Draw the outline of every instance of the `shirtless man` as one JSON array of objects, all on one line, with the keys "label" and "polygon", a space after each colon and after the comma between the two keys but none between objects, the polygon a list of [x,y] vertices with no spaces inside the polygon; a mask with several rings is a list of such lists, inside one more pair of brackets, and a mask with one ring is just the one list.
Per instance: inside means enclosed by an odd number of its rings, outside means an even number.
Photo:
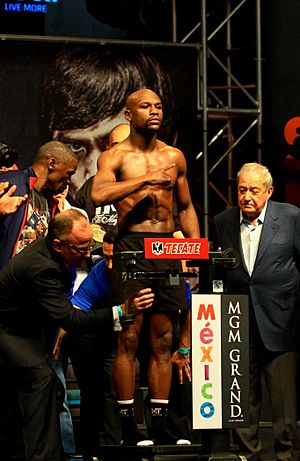
[{"label": "shirtless man", "polygon": [[[197,217],[191,201],[186,175],[186,162],[182,152],[158,140],[157,135],[161,125],[163,116],[161,99],[149,89],[142,89],[131,94],[128,98],[124,115],[130,124],[130,134],[125,140],[101,155],[98,164],[99,169],[94,179],[92,189],[92,198],[96,206],[114,202],[118,212],[119,235],[115,245],[115,253],[130,250],[144,250],[144,237],[172,237],[174,231],[173,212],[173,201],[176,200],[180,227],[185,237],[199,238],[199,227]],[[152,289],[155,293],[155,301],[149,317],[149,342],[150,354],[148,376],[148,383],[151,400],[152,427],[152,437],[156,443],[173,443],[165,427],[172,368],[171,357],[172,335],[173,322],[180,309],[186,309],[185,295],[182,281],[181,286],[169,286],[165,280],[152,280]],[[139,435],[134,420],[133,401],[135,378],[135,354],[144,317],[139,316],[133,325],[123,329],[119,336],[116,359],[114,365],[114,375],[122,423],[123,439],[125,444],[139,444]],[[149,280],[128,280],[123,285],[120,278],[125,262],[117,257],[114,260],[114,275],[112,279],[112,296],[115,304],[120,304],[125,294],[149,284]],[[180,348],[175,357],[181,373],[185,372],[189,376],[189,356],[190,340],[188,332],[188,321],[181,333]],[[137,260],[136,270],[147,271],[180,269],[180,261]]]}]

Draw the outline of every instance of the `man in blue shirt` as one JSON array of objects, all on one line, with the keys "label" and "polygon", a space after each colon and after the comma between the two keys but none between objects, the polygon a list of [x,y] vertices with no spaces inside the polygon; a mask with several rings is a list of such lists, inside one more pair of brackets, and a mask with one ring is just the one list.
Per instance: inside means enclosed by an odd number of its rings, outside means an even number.
[{"label": "man in blue shirt", "polygon": [[[78,336],[70,336],[67,343],[74,372],[78,382],[81,394],[80,411],[80,449],[85,461],[92,459],[92,455],[96,455],[96,447],[100,444],[120,444],[121,438],[120,419],[112,376],[112,368],[115,352],[116,334],[104,327],[99,332],[86,334]],[[93,309],[100,309],[108,305],[109,285],[109,270],[112,266],[112,260],[113,246],[110,233],[106,233],[102,246],[104,258],[94,266],[71,298],[73,305],[85,311]],[[114,330],[118,331],[120,327],[116,321]]]}]

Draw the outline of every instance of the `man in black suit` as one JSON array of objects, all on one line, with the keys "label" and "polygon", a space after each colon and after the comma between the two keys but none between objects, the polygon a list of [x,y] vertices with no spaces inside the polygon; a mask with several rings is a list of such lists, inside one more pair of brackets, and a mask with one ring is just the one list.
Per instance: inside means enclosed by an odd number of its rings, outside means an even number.
[{"label": "man in black suit", "polygon": [[[1,456],[6,460],[19,458],[11,458],[10,452],[14,428],[9,426],[10,415],[15,415],[15,405],[18,400],[21,411],[26,457],[26,461],[36,461],[40,460],[63,461],[59,422],[59,413],[63,398],[63,389],[59,380],[47,362],[46,332],[51,326],[55,327],[59,326],[68,332],[97,331],[101,328],[113,328],[121,313],[122,306],[86,312],[73,308],[67,294],[71,286],[71,267],[80,265],[84,258],[88,256],[92,238],[92,229],[86,218],[78,210],[69,210],[60,213],[50,220],[47,237],[38,239],[9,261],[0,273],[0,436]],[[148,288],[132,296],[129,301],[134,310],[150,307],[154,297]]]},{"label": "man in black suit", "polygon": [[257,163],[244,164],[238,174],[238,207],[228,209],[215,217],[215,248],[233,248],[240,253],[241,263],[238,268],[227,273],[227,289],[229,293],[245,293],[249,295],[250,312],[249,316],[250,346],[250,427],[235,430],[235,435],[241,454],[252,460],[260,459],[261,443],[258,432],[261,404],[261,377],[264,376],[269,395],[273,413],[273,429],[275,440],[274,447],[277,461],[298,460],[296,423],[297,419],[296,386],[296,376],[298,356],[300,317],[299,269],[300,253],[300,210],[295,206],[270,200],[273,191],[272,178],[267,168]]}]

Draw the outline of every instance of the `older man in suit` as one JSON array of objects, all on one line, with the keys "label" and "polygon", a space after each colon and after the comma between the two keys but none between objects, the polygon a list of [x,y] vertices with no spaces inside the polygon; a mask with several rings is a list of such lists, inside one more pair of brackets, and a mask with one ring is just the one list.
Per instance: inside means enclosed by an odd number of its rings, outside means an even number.
[{"label": "older man in suit", "polygon": [[[59,423],[59,414],[63,391],[61,383],[49,365],[47,359],[47,333],[50,328],[59,326],[68,332],[100,331],[98,329],[113,329],[124,305],[87,312],[73,308],[67,294],[71,286],[71,267],[78,266],[89,253],[92,237],[92,230],[90,224],[81,212],[76,210],[68,210],[60,213],[50,220],[47,236],[33,242],[17,255],[13,257],[0,273],[0,447],[1,459],[9,460],[14,459],[30,461],[50,460],[59,461],[63,460]],[[16,443],[12,438],[15,429],[12,423],[15,413],[17,401],[21,411],[25,451],[25,458],[11,457],[12,445]],[[135,311],[152,306],[153,296],[150,289],[146,289],[132,295],[129,299],[129,303]]]},{"label": "older man in suit", "polygon": [[242,166],[238,174],[238,207],[230,208],[216,216],[214,220],[215,227],[214,248],[233,248],[240,253],[241,263],[238,269],[227,272],[227,290],[231,293],[246,293],[249,297],[250,311],[249,318],[250,340],[250,427],[235,430],[235,435],[241,454],[252,460],[259,460],[262,447],[258,432],[262,396],[261,378],[264,374],[273,412],[273,429],[275,440],[274,447],[277,461],[291,461],[299,458],[296,424],[297,418],[296,387],[296,377],[298,356],[300,317],[299,269],[300,255],[300,210],[295,206],[270,200],[273,190],[273,183],[271,175],[267,168],[257,163],[249,163]]}]

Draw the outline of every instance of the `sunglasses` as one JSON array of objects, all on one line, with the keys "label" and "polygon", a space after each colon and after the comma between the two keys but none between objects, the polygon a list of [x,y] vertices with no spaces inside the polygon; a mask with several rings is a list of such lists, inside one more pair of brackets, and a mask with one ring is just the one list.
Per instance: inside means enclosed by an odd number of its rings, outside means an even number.
[{"label": "sunglasses", "polygon": [[94,242],[91,243],[88,247],[84,248],[80,248],[73,244],[69,243],[70,242],[63,240],[59,240],[71,249],[75,251],[80,254],[85,254],[89,252],[92,248],[94,244]]}]

